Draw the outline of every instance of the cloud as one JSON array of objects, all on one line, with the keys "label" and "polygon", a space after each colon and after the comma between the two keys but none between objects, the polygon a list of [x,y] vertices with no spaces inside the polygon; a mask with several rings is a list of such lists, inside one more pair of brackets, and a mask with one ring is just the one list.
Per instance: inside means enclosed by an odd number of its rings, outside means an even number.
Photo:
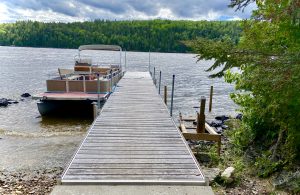
[{"label": "cloud", "polygon": [[235,12],[235,10],[227,6],[231,1],[215,0],[142,0],[61,0],[2,0],[0,3],[0,22],[10,22],[18,20],[60,21],[67,22],[100,19],[122,20],[127,19],[152,19],[156,18],[173,19],[206,20],[225,20],[249,18],[253,9],[255,8],[255,5],[250,6],[243,12]]}]

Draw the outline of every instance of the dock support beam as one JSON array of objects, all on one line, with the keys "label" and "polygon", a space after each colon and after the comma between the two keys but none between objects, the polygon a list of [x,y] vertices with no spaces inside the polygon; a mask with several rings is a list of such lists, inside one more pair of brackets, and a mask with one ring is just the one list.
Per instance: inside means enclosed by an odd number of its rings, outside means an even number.
[{"label": "dock support beam", "polygon": [[164,102],[166,106],[167,104],[167,86],[164,86]]},{"label": "dock support beam", "polygon": [[197,113],[197,130],[196,128],[197,133],[205,133],[205,105],[206,99],[203,95],[201,98],[200,109],[200,113]]},{"label": "dock support beam", "polygon": [[171,101],[170,116],[172,116],[173,112],[173,105],[174,91],[175,76],[176,75],[173,75],[172,82],[172,86]]},{"label": "dock support beam", "polygon": [[98,114],[98,107],[96,102],[94,102],[92,103],[93,109],[93,114],[94,120],[97,118]]},{"label": "dock support beam", "polygon": [[100,109],[100,77],[99,79],[100,76],[98,72],[97,77],[97,105]]},{"label": "dock support beam", "polygon": [[210,89],[210,93],[209,106],[209,112],[213,111],[212,110],[212,105],[213,91],[213,87],[212,85]]},{"label": "dock support beam", "polygon": [[159,90],[158,91],[160,95],[161,87],[161,76],[162,74],[160,70],[159,77]]}]

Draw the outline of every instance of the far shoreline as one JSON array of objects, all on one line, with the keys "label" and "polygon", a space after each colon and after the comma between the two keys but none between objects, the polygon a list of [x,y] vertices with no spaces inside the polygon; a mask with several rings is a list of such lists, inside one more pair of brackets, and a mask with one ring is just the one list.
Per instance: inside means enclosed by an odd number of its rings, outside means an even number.
[{"label": "far shoreline", "polygon": [[[64,48],[48,47],[38,47],[26,46],[22,46],[6,45],[0,45],[0,47],[4,47],[17,48],[29,48],[46,49],[55,49],[72,50],[76,50],[79,48]],[[197,55],[197,53],[189,52],[167,52],[151,51],[147,51],[131,50],[122,50],[122,52],[134,52],[149,53],[149,52],[151,53],[155,53],[172,54],[193,54]]]}]

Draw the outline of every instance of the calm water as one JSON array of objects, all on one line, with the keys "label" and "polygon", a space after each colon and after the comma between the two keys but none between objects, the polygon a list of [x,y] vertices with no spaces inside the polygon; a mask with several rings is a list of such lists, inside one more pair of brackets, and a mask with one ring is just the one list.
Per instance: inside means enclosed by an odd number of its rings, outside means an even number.
[{"label": "calm water", "polygon": [[[18,104],[8,106],[7,108],[0,108],[0,143],[0,169],[33,168],[63,166],[70,158],[85,134],[85,133],[92,121],[91,119],[73,118],[68,117],[62,118],[44,118],[40,117],[36,105],[36,101],[28,98]],[[207,115],[211,117],[216,114],[234,114],[236,107],[229,97],[229,93],[233,91],[233,86],[226,83],[221,79],[210,79],[205,71],[212,63],[211,61],[203,61],[196,63],[196,59],[194,54],[161,53],[151,53],[151,72],[156,67],[158,77],[158,71],[162,70],[162,85],[166,85],[171,89],[172,74],[176,74],[174,105],[174,117],[176,120],[180,110],[185,115],[194,115],[196,110],[192,107],[198,106],[200,97],[204,95],[208,98],[210,85],[214,85],[213,113]],[[21,94],[27,92],[31,94],[39,93],[45,91],[45,80],[56,74],[58,68],[73,68],[74,58],[78,50],[67,49],[26,48],[10,47],[0,47],[0,77],[1,81],[0,90],[0,97],[14,99],[19,101]],[[127,71],[148,71],[148,53],[140,52],[127,52]],[[96,61],[109,62],[112,56],[116,63],[120,53],[112,52],[91,52],[87,54],[97,57]]]}]

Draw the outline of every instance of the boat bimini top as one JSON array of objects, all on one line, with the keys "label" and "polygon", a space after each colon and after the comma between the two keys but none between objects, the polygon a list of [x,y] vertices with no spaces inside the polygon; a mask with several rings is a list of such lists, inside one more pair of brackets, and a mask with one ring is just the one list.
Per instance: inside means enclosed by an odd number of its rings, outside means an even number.
[{"label": "boat bimini top", "polygon": [[[99,50],[114,51],[118,51],[120,52],[119,63],[100,63],[103,64],[109,64],[111,68],[112,67],[116,67],[121,68],[122,66],[122,49],[120,46],[116,45],[107,45],[97,44],[94,44],[90,45],[81,45],[78,49],[78,55],[75,56],[75,59],[76,65],[86,65],[91,66],[92,64],[92,60],[91,58],[87,58],[87,56],[84,56],[80,54],[81,51],[88,50]],[[98,66],[100,65],[95,65]]]},{"label": "boat bimini top", "polygon": [[94,44],[92,45],[83,45],[78,48],[79,52],[83,50],[101,50],[116,51],[122,51],[122,48],[120,46],[116,45],[104,45],[98,44]]}]

